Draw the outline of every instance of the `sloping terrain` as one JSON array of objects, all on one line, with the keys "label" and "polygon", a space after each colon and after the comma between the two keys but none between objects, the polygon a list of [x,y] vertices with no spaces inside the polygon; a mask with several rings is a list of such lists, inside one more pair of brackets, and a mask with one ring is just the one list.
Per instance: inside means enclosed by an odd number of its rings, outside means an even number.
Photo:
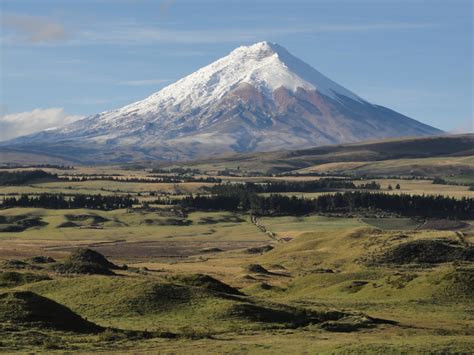
[{"label": "sloping terrain", "polygon": [[[231,325],[244,329],[264,329],[268,327],[276,327],[280,328],[305,326],[309,324],[321,324],[327,321],[335,322],[348,316],[357,317],[357,315],[345,312],[327,311],[313,311],[281,304],[234,295],[236,291],[221,282],[219,289],[234,292],[231,294],[217,291],[209,282],[198,286],[184,284],[183,281],[196,280],[195,276],[180,277],[181,284],[141,278],[125,278],[91,276],[66,280],[68,279],[31,284],[26,288],[66,305],[78,313],[100,324],[108,324],[121,329],[179,331],[180,327],[184,327],[193,324],[195,328],[203,328],[211,332],[223,332]],[[378,323],[367,318],[361,326],[374,326]],[[212,284],[217,285],[215,280]]]},{"label": "sloping terrain", "polygon": [[474,134],[465,134],[463,135],[451,135],[421,138],[392,139],[380,141],[351,144],[326,146],[300,150],[273,152],[254,154],[235,155],[223,158],[186,163],[180,165],[198,168],[207,171],[222,171],[228,169],[238,174],[239,170],[243,172],[292,172],[303,174],[314,172],[319,173],[344,173],[357,175],[370,174],[400,175],[407,174],[431,175],[453,173],[462,174],[468,174],[474,171],[474,164],[472,160],[474,153]]},{"label": "sloping terrain", "polygon": [[[169,262],[151,259],[146,263],[131,264],[126,268],[116,269],[117,260],[109,261],[98,254],[80,250],[57,261],[62,264],[70,261],[99,263],[112,268],[116,275],[64,274],[55,272],[54,263],[37,264],[45,269],[4,273],[3,293],[33,294],[65,307],[82,319],[106,329],[96,336],[89,335],[72,345],[60,321],[44,319],[46,325],[14,316],[0,322],[0,328],[10,325],[6,333],[6,344],[10,350],[22,341],[30,343],[17,349],[39,349],[37,344],[59,344],[64,349],[90,349],[100,343],[103,350],[132,348],[147,350],[161,346],[162,351],[223,352],[246,349],[259,352],[259,344],[265,344],[265,350],[276,352],[305,350],[335,352],[341,349],[377,353],[380,349],[418,351],[425,349],[428,341],[432,350],[465,351],[469,348],[472,322],[468,317],[474,290],[472,260],[472,228],[468,222],[459,230],[412,230],[419,225],[410,220],[379,219],[377,223],[383,230],[369,226],[374,220],[327,217],[310,218],[266,217],[259,221],[279,236],[292,235],[292,239],[282,239],[261,253],[249,253],[246,248],[202,254]],[[22,333],[29,327],[42,333],[33,336]]]},{"label": "sloping terrain", "polygon": [[13,291],[0,294],[0,323],[10,323],[16,326],[28,326],[42,329],[42,328],[76,332],[83,333],[89,333],[98,332],[101,328],[92,323],[85,320],[66,307],[49,299],[28,291]]}]

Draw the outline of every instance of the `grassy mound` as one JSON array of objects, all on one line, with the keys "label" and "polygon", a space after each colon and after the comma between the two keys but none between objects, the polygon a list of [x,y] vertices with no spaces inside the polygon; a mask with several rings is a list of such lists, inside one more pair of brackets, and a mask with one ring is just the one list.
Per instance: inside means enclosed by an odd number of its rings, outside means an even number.
[{"label": "grassy mound", "polygon": [[37,264],[55,263],[57,261],[53,258],[48,256],[35,256],[30,259],[30,262]]},{"label": "grassy mound", "polygon": [[29,228],[38,227],[42,227],[48,225],[48,223],[43,221],[40,217],[33,217],[26,215],[20,215],[18,216],[0,216],[0,232],[21,232]]},{"label": "grassy mound", "polygon": [[99,215],[94,214],[90,214],[76,215],[68,214],[64,217],[69,221],[74,222],[78,222],[91,221],[92,224],[97,224],[104,223],[109,221],[110,220],[106,218]]},{"label": "grassy mound", "polygon": [[269,324],[283,324],[288,327],[296,328],[314,324],[320,325],[324,330],[339,332],[349,332],[356,331],[363,328],[371,328],[375,327],[379,324],[396,324],[396,322],[387,320],[374,318],[361,314],[347,313],[334,310],[324,311],[316,311],[279,304],[262,305],[246,303],[232,305],[229,311],[229,316],[233,317],[242,318],[251,321]]},{"label": "grassy mound", "polygon": [[466,300],[470,302],[474,299],[474,268],[470,267],[464,268],[457,268],[446,273],[440,280],[434,282],[438,283],[439,291],[434,296],[435,299],[439,299],[445,301],[462,301]]},{"label": "grassy mound", "polygon": [[310,313],[294,308],[286,307],[272,307],[246,303],[232,305],[227,314],[232,317],[242,318],[257,322],[266,323],[282,323],[294,326],[305,325],[311,323],[312,318]]},{"label": "grassy mound", "polygon": [[248,266],[247,264],[246,270],[247,272],[259,274],[270,274],[270,272],[265,268],[259,264],[249,264]]},{"label": "grassy mound", "polygon": [[72,228],[79,227],[80,225],[76,223],[69,221],[67,222],[66,222],[59,224],[57,228]]},{"label": "grassy mound", "polygon": [[74,250],[69,257],[64,263],[57,266],[56,270],[61,273],[66,274],[91,274],[112,275],[114,274],[113,269],[119,269],[119,267],[109,261],[101,254],[93,250],[84,248]]},{"label": "grassy mound", "polygon": [[150,226],[188,226],[192,224],[193,223],[192,221],[187,219],[171,218],[167,218],[165,219],[145,219],[139,224],[142,224]]},{"label": "grassy mound", "polygon": [[96,275],[75,278],[61,279],[34,285],[28,285],[28,289],[67,305],[74,310],[89,317],[125,317],[130,316],[153,315],[180,309],[203,299],[218,299],[219,295],[204,288],[195,287],[162,281],[152,280],[148,278],[136,277],[112,278]]},{"label": "grassy mound", "polygon": [[0,287],[14,287],[25,284],[35,282],[46,280],[50,280],[49,276],[30,273],[8,272],[0,272]]},{"label": "grassy mound", "polygon": [[270,251],[275,248],[274,247],[270,245],[262,245],[264,246],[255,247],[251,247],[246,249],[246,252],[250,254],[260,254],[265,253]]},{"label": "grassy mound", "polygon": [[348,284],[346,284],[341,287],[341,291],[351,293],[356,293],[362,289],[362,288],[370,282],[366,281],[363,281],[355,280],[353,281],[352,281]]},{"label": "grassy mound", "polygon": [[[148,278],[127,277],[115,278],[100,276],[85,276],[83,277],[63,279],[26,285],[25,288],[68,306],[75,312],[90,319],[96,323],[123,329],[131,329],[139,331],[156,329],[177,332],[182,327],[197,327],[214,332],[227,331],[231,328],[250,329],[299,327],[310,324],[320,324],[326,321],[335,321],[351,314],[335,311],[317,312],[276,303],[270,303],[259,300],[219,292],[206,288],[155,280]],[[191,279],[193,283],[197,280],[202,283],[203,278],[194,276]],[[213,289],[215,281],[211,281]],[[207,277],[203,281],[209,281]]]},{"label": "grassy mound", "polygon": [[28,291],[17,291],[0,294],[0,322],[23,326],[54,329],[57,330],[85,333],[99,332],[101,328],[94,324],[85,320],[66,307],[49,299]]},{"label": "grassy mound", "polygon": [[474,261],[474,247],[466,247],[453,241],[436,239],[438,240],[417,240],[401,244],[394,247],[380,257],[379,261],[384,263],[399,264],[421,263],[422,264],[433,264],[456,261]]},{"label": "grassy mound", "polygon": [[30,265],[24,261],[16,259],[12,259],[10,260],[6,260],[3,264],[2,266],[5,268],[20,269],[24,269],[28,267]]},{"label": "grassy mound", "polygon": [[238,290],[220,281],[208,275],[200,274],[193,274],[189,275],[176,276],[171,279],[173,280],[187,285],[199,287],[212,291],[229,294],[236,295],[243,295]]},{"label": "grassy mound", "polygon": [[98,324],[113,327],[140,331],[153,330],[179,332],[180,328],[189,326],[224,331],[229,325],[229,321],[222,316],[231,305],[241,301],[238,296],[212,291],[204,288],[150,279],[146,277],[110,277],[94,275],[43,282],[24,286],[25,288],[66,305],[74,311]]}]

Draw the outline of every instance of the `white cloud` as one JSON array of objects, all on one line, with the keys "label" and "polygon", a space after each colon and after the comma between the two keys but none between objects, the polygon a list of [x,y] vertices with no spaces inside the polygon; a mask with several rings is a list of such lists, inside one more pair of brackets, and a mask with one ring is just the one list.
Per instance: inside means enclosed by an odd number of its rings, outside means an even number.
[{"label": "white cloud", "polygon": [[61,41],[67,38],[68,36],[64,27],[60,24],[54,21],[42,17],[27,15],[4,15],[1,19],[2,27],[10,31],[10,35],[15,42],[19,40],[31,43],[37,43]]},{"label": "white cloud", "polygon": [[31,111],[17,113],[5,114],[0,116],[0,141],[2,141],[33,133],[46,129],[52,128],[76,121],[84,117],[83,116],[75,115],[70,115],[65,112],[63,108],[52,108],[42,109],[38,108]]}]

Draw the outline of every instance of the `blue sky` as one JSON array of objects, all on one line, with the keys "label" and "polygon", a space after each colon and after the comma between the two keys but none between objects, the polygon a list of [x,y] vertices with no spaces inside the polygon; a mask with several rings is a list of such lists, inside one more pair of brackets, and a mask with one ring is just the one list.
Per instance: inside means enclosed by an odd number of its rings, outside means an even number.
[{"label": "blue sky", "polygon": [[9,122],[8,130],[21,131],[21,125],[26,125],[26,131],[52,124],[56,122],[115,108],[143,98],[168,84],[225,55],[237,46],[265,40],[276,42],[332,79],[371,102],[386,106],[421,121],[448,131],[472,131],[473,113],[473,2],[469,0],[396,0],[334,0],[330,1],[228,0],[76,0],[1,0],[1,47],[0,118]]}]

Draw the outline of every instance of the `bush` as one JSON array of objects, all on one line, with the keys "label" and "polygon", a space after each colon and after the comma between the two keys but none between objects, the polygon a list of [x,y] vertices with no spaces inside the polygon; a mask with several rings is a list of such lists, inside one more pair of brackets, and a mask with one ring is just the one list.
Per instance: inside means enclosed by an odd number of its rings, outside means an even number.
[{"label": "bush", "polygon": [[446,185],[447,183],[447,181],[440,177],[435,177],[433,180],[433,184],[439,184]]}]

